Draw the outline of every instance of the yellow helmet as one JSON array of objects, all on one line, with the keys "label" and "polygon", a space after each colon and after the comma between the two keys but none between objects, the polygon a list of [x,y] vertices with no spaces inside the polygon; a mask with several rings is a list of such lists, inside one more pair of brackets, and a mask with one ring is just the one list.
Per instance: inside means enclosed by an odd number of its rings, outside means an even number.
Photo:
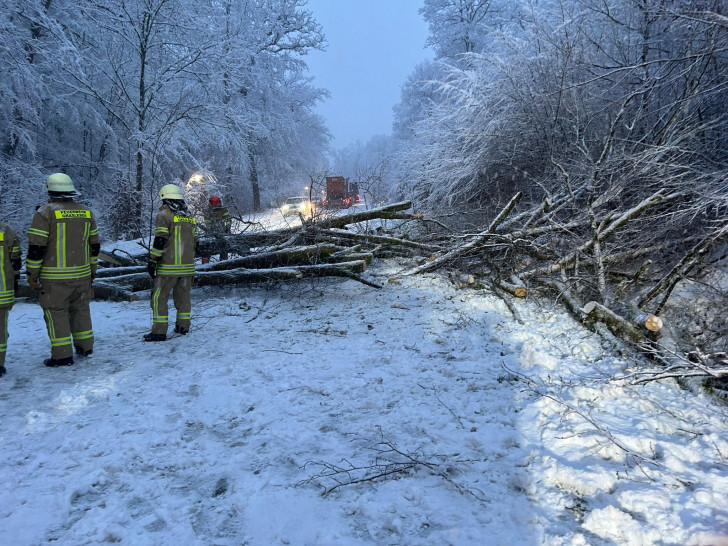
[{"label": "yellow helmet", "polygon": [[183,200],[184,198],[181,189],[177,185],[173,184],[166,184],[160,189],[159,193],[159,197],[162,199]]},{"label": "yellow helmet", "polygon": [[47,177],[46,183],[47,191],[50,192],[54,192],[66,194],[75,194],[76,190],[71,178],[67,175],[63,173],[54,173]]}]

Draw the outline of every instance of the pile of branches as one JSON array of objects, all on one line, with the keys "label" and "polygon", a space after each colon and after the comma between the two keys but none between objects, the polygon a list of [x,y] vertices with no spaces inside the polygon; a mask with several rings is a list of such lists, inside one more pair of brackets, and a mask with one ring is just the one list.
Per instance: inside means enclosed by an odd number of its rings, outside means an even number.
[{"label": "pile of branches", "polygon": [[[521,206],[522,193],[516,193],[485,226],[472,233],[456,234],[438,221],[426,220],[419,226],[437,226],[435,235],[429,228],[427,237],[411,237],[381,230],[381,220],[422,220],[422,215],[408,213],[413,204],[408,201],[360,212],[338,215],[319,215],[301,220],[301,226],[275,230],[252,229],[236,234],[205,236],[200,242],[200,255],[231,254],[234,258],[196,266],[196,286],[224,285],[331,276],[353,279],[378,289],[380,285],[362,276],[375,257],[420,256],[418,264],[403,274],[414,275],[445,269],[470,272],[468,282],[485,286],[504,300],[518,321],[522,322],[515,302],[533,291],[559,299],[580,323],[611,340],[616,336],[649,355],[656,368],[635,373],[634,380],[640,382],[666,376],[728,378],[728,363],[724,347],[688,345],[665,333],[664,325],[681,320],[670,316],[670,299],[681,280],[699,279],[710,266],[725,258],[728,236],[728,223],[705,223],[700,230],[651,228],[685,205],[686,192],[661,190],[618,207],[609,198],[585,199],[571,191],[550,195],[536,204]],[[135,292],[152,288],[145,264],[115,254],[121,266],[100,269],[94,285],[97,297],[119,300],[136,299]],[[719,336],[728,339],[725,324]],[[726,301],[717,301],[715,305],[726,307]]]},{"label": "pile of branches", "polygon": [[[200,286],[217,286],[328,276],[349,278],[375,288],[382,286],[361,276],[375,257],[388,256],[409,256],[417,253],[430,254],[440,251],[440,247],[364,229],[359,233],[345,227],[365,225],[372,220],[415,220],[423,216],[403,212],[412,208],[412,202],[401,202],[383,207],[340,215],[329,213],[318,214],[311,218],[301,218],[301,226],[275,230],[249,229],[241,233],[205,236],[199,241],[198,254],[202,256],[229,255],[233,258],[197,265],[195,269],[195,285]],[[152,288],[152,281],[147,272],[146,262],[118,252],[112,251],[101,256],[102,260],[118,266],[99,268],[94,285],[96,297],[128,302],[138,297],[133,293]]]},{"label": "pile of branches", "polygon": [[[613,340],[615,336],[649,354],[652,362],[660,363],[652,372],[639,374],[639,378],[665,376],[665,366],[674,371],[676,378],[695,375],[728,379],[728,363],[724,351],[701,347],[687,347],[681,340],[665,334],[663,328],[669,319],[669,301],[679,283],[686,279],[699,279],[709,267],[727,258],[728,222],[705,223],[701,230],[665,229],[664,222],[689,199],[684,192],[660,190],[620,208],[604,199],[580,199],[571,192],[549,196],[534,206],[519,207],[523,194],[515,194],[487,226],[473,233],[458,236],[459,243],[435,254],[430,260],[410,270],[407,274],[419,274],[447,267],[474,272],[492,291],[501,296],[519,321],[515,298],[523,298],[533,289],[561,300],[576,319],[591,329]],[[728,339],[727,325],[723,325],[722,342]],[[725,307],[726,301],[715,301],[716,305]]]}]

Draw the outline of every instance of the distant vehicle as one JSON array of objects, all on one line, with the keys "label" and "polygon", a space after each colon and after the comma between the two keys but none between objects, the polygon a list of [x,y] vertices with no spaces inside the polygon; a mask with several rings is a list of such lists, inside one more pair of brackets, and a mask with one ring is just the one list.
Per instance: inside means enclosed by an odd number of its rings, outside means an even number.
[{"label": "distant vehicle", "polygon": [[342,176],[326,176],[326,198],[323,205],[329,208],[346,208],[359,201],[358,186],[356,183],[350,182]]},{"label": "distant vehicle", "polygon": [[349,182],[349,194],[352,201],[352,204],[357,203],[360,201],[360,196],[358,186],[358,184],[353,182]]},{"label": "distant vehicle", "polygon": [[304,216],[309,216],[313,213],[314,206],[307,196],[297,196],[288,198],[281,207],[281,209],[283,216],[297,216],[300,214]]}]

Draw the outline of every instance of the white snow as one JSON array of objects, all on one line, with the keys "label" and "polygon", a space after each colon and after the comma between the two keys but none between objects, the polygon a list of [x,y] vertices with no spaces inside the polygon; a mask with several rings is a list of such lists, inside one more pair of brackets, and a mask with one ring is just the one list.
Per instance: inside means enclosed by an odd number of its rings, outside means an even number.
[{"label": "white snow", "polygon": [[503,303],[487,292],[457,288],[440,275],[405,277],[389,284],[399,265],[389,260],[373,266],[370,278],[385,285],[380,291],[346,279],[193,290],[192,332],[154,345],[140,341],[151,325],[148,293],[134,303],[93,302],[95,353],[69,368],[46,369],[41,362],[50,352],[38,303],[18,302],[11,312],[7,375],[0,379],[0,545],[105,543],[177,545],[374,544],[450,545],[587,544],[728,544],[728,408],[720,400],[683,390],[672,380],[638,386],[605,379],[622,373],[635,363],[613,354],[566,315],[533,302],[515,302],[526,325],[516,323]]}]

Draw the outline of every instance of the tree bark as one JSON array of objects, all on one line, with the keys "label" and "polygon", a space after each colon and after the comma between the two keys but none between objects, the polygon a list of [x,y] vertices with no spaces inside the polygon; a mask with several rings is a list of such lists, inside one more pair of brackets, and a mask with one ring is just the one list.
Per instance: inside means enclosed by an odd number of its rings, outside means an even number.
[{"label": "tree bark", "polygon": [[498,287],[512,295],[518,298],[526,298],[528,291],[525,285],[521,282],[510,282],[502,279],[498,279],[495,283]]},{"label": "tree bark", "polygon": [[359,260],[337,264],[324,264],[264,269],[237,269],[221,271],[202,271],[197,273],[195,277],[195,285],[200,286],[213,286],[233,284],[243,284],[263,282],[274,280],[283,280],[333,276],[351,278],[372,286],[378,286],[360,279],[357,275],[365,271],[367,263],[363,260]]},{"label": "tree bark", "polygon": [[332,256],[326,259],[326,263],[339,263],[346,262],[363,260],[367,265],[371,264],[373,260],[374,254],[372,253],[352,252],[354,253],[348,253],[337,255]]},{"label": "tree bark", "polygon": [[384,246],[398,246],[426,251],[430,253],[438,249],[430,245],[393,237],[365,234],[359,234],[343,231],[319,230],[317,227],[312,233],[319,237],[324,237],[330,240],[337,241],[343,244],[346,241],[351,241],[368,244],[378,244]]},{"label": "tree bark", "polygon": [[258,253],[243,257],[200,266],[195,269],[199,272],[208,271],[218,271],[241,268],[252,269],[266,269],[303,264],[311,264],[317,261],[323,261],[332,256],[341,248],[329,243],[322,243],[315,245],[292,247],[275,251]]},{"label": "tree bark", "polygon": [[148,270],[146,266],[130,266],[126,267],[100,268],[97,269],[96,277],[101,279],[118,276],[139,273],[144,273]]},{"label": "tree bark", "polygon": [[609,330],[616,336],[635,343],[640,343],[648,341],[647,335],[644,329],[644,325],[640,328],[636,327],[633,323],[598,302],[589,301],[582,309],[585,315],[584,323],[591,324],[595,322],[600,322],[606,325]]},{"label": "tree bark", "polygon": [[318,228],[342,228],[348,225],[374,219],[420,219],[422,215],[402,215],[397,213],[404,210],[410,209],[412,206],[411,200],[364,211],[323,219],[315,223]]},{"label": "tree bark", "polygon": [[252,145],[249,145],[248,149],[249,169],[249,173],[252,188],[253,200],[253,210],[258,213],[261,209],[260,194],[260,190],[257,169],[255,163],[255,157],[252,149]]},{"label": "tree bark", "polygon": [[140,297],[129,290],[106,282],[96,280],[93,284],[94,296],[94,300],[106,300],[118,302],[124,301],[129,302],[137,301]]},{"label": "tree bark", "polygon": [[[367,263],[363,260],[358,260],[332,264],[324,264],[282,267],[266,269],[247,269],[241,268],[218,271],[214,270],[197,271],[194,278],[194,285],[199,286],[212,286],[266,282],[272,280],[282,280],[332,276],[350,278],[371,286],[381,288],[376,284],[361,278],[357,275],[366,271]],[[134,292],[151,289],[153,283],[149,275],[145,273],[139,273],[106,278],[103,284]]]}]

